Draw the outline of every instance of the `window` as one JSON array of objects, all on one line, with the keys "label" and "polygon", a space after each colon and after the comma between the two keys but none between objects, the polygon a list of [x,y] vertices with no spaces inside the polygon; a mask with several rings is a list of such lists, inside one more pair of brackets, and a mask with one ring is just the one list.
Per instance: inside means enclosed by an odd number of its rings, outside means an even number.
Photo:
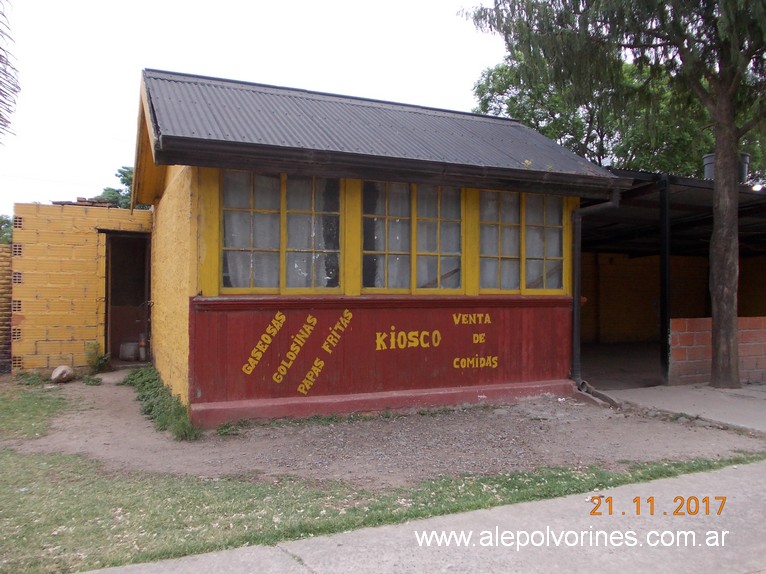
[{"label": "window", "polygon": [[339,286],[340,257],[340,183],[337,179],[309,178],[288,178],[287,183],[287,212],[286,281],[287,287],[322,288]]},{"label": "window", "polygon": [[220,285],[224,293],[379,294],[438,294],[461,295],[498,294],[560,295],[568,292],[568,216],[575,202],[561,196],[403,182],[329,178],[228,170],[221,177],[220,214]]},{"label": "window", "polygon": [[417,187],[416,214],[417,212],[416,283],[417,289],[459,289],[462,284],[461,278],[462,240],[461,228],[462,215],[461,192],[459,188],[421,185]]},{"label": "window", "polygon": [[[564,282],[563,273],[564,254],[563,239],[563,222],[564,202],[563,197],[536,194],[521,194],[506,192],[481,191],[480,199],[480,288],[486,290],[521,290],[522,283],[525,290],[562,290]],[[521,229],[524,229],[522,244]]]},{"label": "window", "polygon": [[480,197],[480,289],[519,290],[521,273],[520,266],[521,253],[520,232],[521,219],[520,206],[521,202],[519,193],[481,192]]},{"label": "window", "polygon": [[363,255],[362,284],[364,288],[410,289],[411,247],[411,202],[410,185],[402,183],[367,182],[363,184],[362,209],[363,217],[362,228],[363,236],[362,243]]},{"label": "window", "polygon": [[222,183],[223,242],[222,251],[222,283],[224,288],[276,290],[283,288],[319,289],[340,287],[340,181],[336,179],[264,175],[241,171],[224,171]]},{"label": "window", "polygon": [[556,196],[526,194],[525,199],[525,285],[527,289],[563,289],[563,198]]}]

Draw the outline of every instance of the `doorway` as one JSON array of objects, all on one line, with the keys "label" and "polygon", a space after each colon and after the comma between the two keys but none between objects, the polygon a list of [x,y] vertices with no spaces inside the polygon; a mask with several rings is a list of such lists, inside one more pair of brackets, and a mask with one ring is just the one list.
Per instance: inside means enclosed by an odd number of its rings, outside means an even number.
[{"label": "doorway", "polygon": [[145,362],[150,360],[151,321],[150,314],[150,235],[141,233],[107,233],[106,238],[106,348],[110,355],[112,363],[127,362]]}]

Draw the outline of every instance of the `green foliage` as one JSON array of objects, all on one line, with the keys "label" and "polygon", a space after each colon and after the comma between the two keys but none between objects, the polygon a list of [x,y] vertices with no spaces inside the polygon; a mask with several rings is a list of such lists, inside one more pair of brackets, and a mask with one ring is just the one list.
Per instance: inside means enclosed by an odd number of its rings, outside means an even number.
[{"label": "green foliage", "polygon": [[142,403],[141,412],[153,421],[156,429],[161,431],[169,430],[176,440],[195,440],[201,437],[201,431],[191,424],[187,407],[183,405],[179,398],[173,395],[168,387],[162,381],[157,371],[152,367],[147,367],[132,372],[123,383],[132,386],[136,389],[137,399]]},{"label": "green foliage", "polygon": [[[133,168],[128,166],[123,166],[116,171],[115,175],[120,181],[123,187],[119,188],[105,187],[101,194],[92,199],[96,200],[111,202],[114,206],[121,208],[129,208],[130,206],[133,181]],[[142,205],[136,205],[136,209],[148,209],[150,206]]]},{"label": "green foliage", "polygon": [[19,371],[13,377],[18,384],[30,386],[42,386],[50,382],[50,380],[39,373],[27,371]]},{"label": "green foliage", "polygon": [[242,420],[234,422],[229,422],[225,423],[217,428],[216,431],[219,436],[237,436],[241,434],[244,430],[251,426],[250,422],[246,420]]},{"label": "green foliage", "polygon": [[5,215],[0,215],[0,244],[12,244],[12,217]]},{"label": "green foliage", "polygon": [[[673,130],[685,135],[673,145],[673,149],[696,143],[685,134],[690,127],[696,126],[700,137],[705,125],[722,130],[726,121],[736,122],[740,138],[753,129],[762,136],[766,106],[766,16],[761,3],[732,0],[713,2],[671,4],[650,2],[637,4],[628,0],[587,0],[551,3],[546,0],[495,0],[494,6],[474,9],[472,16],[478,27],[502,34],[509,48],[507,70],[501,70],[500,86],[494,84],[498,74],[485,75],[479,84],[492,93],[503,94],[507,85],[519,88],[525,99],[533,102],[534,112],[542,115],[548,105],[554,114],[576,115],[578,124],[591,119],[590,112],[604,109],[614,119],[625,119],[621,124],[654,127],[653,139],[660,144],[674,140]],[[734,117],[720,117],[720,105],[732,105]],[[631,63],[632,71],[626,74],[626,63]],[[653,153],[665,151],[658,145]],[[627,138],[636,134],[620,132]],[[523,117],[534,118],[529,112]]]},{"label": "green foliage", "polygon": [[86,343],[86,358],[91,374],[95,374],[109,371],[111,368],[109,363],[110,359],[110,353],[102,353],[100,345],[96,342]]},{"label": "green foliage", "polygon": [[85,375],[82,379],[82,381],[85,385],[90,386],[100,386],[103,382],[99,379],[90,375]]}]

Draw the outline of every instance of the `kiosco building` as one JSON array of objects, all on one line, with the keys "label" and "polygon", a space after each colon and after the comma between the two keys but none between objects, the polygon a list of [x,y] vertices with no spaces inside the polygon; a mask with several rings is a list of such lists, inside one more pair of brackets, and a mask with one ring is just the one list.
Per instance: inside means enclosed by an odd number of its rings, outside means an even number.
[{"label": "kiosco building", "polygon": [[133,201],[154,205],[151,251],[152,355],[163,380],[190,405],[193,421],[204,426],[245,417],[265,417],[500,400],[542,392],[571,392],[572,268],[571,216],[581,197],[606,200],[629,184],[512,120],[210,78],[147,70],[143,77]]}]

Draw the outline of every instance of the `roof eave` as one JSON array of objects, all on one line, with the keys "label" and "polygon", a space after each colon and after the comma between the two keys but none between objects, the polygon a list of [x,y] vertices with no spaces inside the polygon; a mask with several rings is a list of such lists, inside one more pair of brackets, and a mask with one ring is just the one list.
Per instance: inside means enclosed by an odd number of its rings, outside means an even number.
[{"label": "roof eave", "polygon": [[555,193],[597,199],[609,199],[613,192],[628,189],[634,182],[630,179],[614,176],[601,176],[521,169],[502,168],[364,155],[332,151],[258,145],[228,141],[206,140],[163,135],[154,142],[154,161],[161,165],[187,165],[211,167],[301,172],[316,175],[355,177],[362,179],[398,179],[415,182],[433,182],[502,190]]}]

